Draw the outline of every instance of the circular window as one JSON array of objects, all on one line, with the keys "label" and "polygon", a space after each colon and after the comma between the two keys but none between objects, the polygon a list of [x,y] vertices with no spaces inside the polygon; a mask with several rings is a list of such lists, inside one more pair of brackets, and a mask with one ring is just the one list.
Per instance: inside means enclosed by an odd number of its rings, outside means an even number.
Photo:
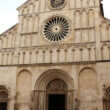
[{"label": "circular window", "polygon": [[68,35],[69,31],[69,27],[70,27],[68,22],[65,18],[57,16],[58,17],[53,17],[47,21],[45,25],[44,26],[44,34],[47,40],[48,39],[50,41],[57,42],[62,40]]},{"label": "circular window", "polygon": [[50,7],[53,9],[57,9],[61,8],[65,5],[65,1],[67,0],[50,0]]}]

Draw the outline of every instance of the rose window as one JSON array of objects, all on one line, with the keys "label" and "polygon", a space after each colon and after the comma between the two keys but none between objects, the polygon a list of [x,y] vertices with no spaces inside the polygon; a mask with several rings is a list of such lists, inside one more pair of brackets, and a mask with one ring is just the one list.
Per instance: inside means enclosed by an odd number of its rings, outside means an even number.
[{"label": "rose window", "polygon": [[50,4],[51,8],[55,9],[60,8],[62,8],[64,6],[65,2],[65,0],[50,0]]},{"label": "rose window", "polygon": [[52,18],[48,20],[44,26],[44,34],[47,40],[48,39],[50,41],[57,42],[62,40],[68,35],[69,31],[69,27],[70,27],[68,22],[65,18],[61,17],[57,17],[59,16],[55,17],[52,17]]}]

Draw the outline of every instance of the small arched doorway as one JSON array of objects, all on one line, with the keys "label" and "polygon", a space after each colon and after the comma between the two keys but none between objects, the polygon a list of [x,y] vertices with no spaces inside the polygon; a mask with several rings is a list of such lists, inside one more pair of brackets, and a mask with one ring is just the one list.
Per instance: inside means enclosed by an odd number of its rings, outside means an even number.
[{"label": "small arched doorway", "polygon": [[46,110],[67,110],[67,86],[65,82],[59,79],[55,79],[53,80],[47,85],[46,92],[47,96],[46,94],[47,106]]},{"label": "small arched doorway", "polygon": [[35,87],[34,93],[33,96],[33,110],[73,110],[74,108],[73,109],[74,105],[73,107],[74,101],[74,85],[73,80],[69,74],[62,70],[54,69],[53,70],[49,70],[40,75],[36,82]]},{"label": "small arched doorway", "polygon": [[0,86],[0,110],[7,110],[8,98],[8,92],[6,88],[2,86]]}]

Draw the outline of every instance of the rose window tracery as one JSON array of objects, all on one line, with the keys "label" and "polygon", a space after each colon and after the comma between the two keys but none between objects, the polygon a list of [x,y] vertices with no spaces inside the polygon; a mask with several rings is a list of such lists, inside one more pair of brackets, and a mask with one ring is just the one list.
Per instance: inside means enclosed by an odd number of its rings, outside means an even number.
[{"label": "rose window tracery", "polygon": [[50,0],[50,5],[52,9],[58,9],[63,7],[66,1],[67,0]]},{"label": "rose window tracery", "polygon": [[53,17],[46,22],[44,26],[44,32],[43,32],[46,39],[48,39],[50,41],[57,42],[62,40],[68,35],[70,26],[69,27],[69,23],[65,18],[57,16],[55,17]]}]

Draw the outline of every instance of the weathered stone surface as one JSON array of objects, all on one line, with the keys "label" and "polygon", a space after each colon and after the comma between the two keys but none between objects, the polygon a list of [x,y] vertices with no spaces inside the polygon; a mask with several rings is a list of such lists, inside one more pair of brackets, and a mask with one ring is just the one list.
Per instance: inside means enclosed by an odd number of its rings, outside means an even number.
[{"label": "weathered stone surface", "polygon": [[[53,9],[48,5],[50,5],[49,0],[29,0],[18,8],[19,16],[19,23],[0,35],[0,84],[8,93],[8,110],[48,110],[47,108],[48,103],[47,98],[47,85],[53,80],[62,80],[66,84],[67,88],[66,92],[63,91],[67,97],[66,110],[110,110],[108,109],[102,109],[106,107],[106,102],[108,98],[107,91],[109,91],[110,83],[110,21],[102,17],[100,13],[100,0],[66,0],[65,5],[57,9]],[[58,42],[52,42],[46,39],[43,30],[44,24],[54,16],[59,16],[64,17],[68,21],[70,25],[68,34],[62,41]],[[55,33],[59,32],[58,30],[54,30]],[[60,90],[57,94],[61,94]],[[51,92],[56,94],[56,91]],[[102,103],[104,98],[104,104]]]}]

